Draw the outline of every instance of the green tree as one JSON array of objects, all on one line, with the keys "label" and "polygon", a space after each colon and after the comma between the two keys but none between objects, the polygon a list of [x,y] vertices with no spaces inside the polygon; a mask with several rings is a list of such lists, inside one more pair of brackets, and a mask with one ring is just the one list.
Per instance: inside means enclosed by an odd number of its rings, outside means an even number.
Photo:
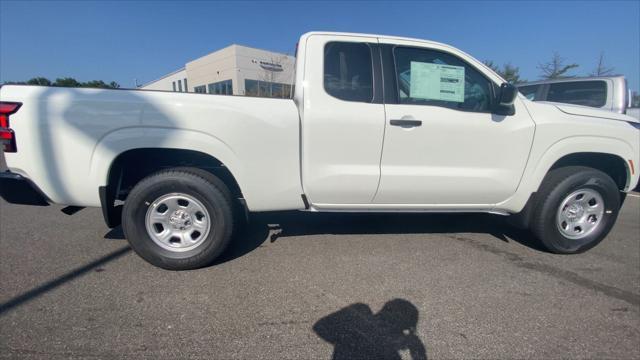
[{"label": "green tree", "polygon": [[80,87],[81,83],[76,80],[76,79],[68,77],[64,77],[66,78],[57,78],[53,84],[53,86],[60,87]]},{"label": "green tree", "polygon": [[25,82],[23,81],[12,81],[4,82],[4,84],[9,85],[17,84],[24,85],[40,85],[45,86],[68,87],[84,87],[93,88],[116,89],[121,87],[117,82],[113,81],[106,83],[101,80],[93,80],[85,82],[80,82],[73,78],[69,77],[61,78],[57,78],[53,83],[45,77],[34,77]]},{"label": "green tree", "polygon": [[574,69],[580,66],[574,62],[565,66],[565,59],[560,56],[558,52],[554,52],[552,57],[549,62],[545,63],[540,63],[538,67],[542,72],[541,77],[544,79],[557,79],[564,78],[573,77],[576,75],[569,75],[568,72],[573,69]]},{"label": "green tree", "polygon": [[517,84],[526,82],[526,80],[521,78],[519,72],[519,67],[514,66],[510,63],[503,64],[502,69],[491,60],[485,60],[483,63],[489,67],[510,83]]},{"label": "green tree", "polygon": [[81,84],[82,87],[97,88],[106,88],[109,86],[101,80],[93,80],[91,81],[85,82]]},{"label": "green tree", "polygon": [[93,80],[87,82],[81,83],[81,87],[96,88],[112,89],[119,88],[119,84],[113,81],[109,83],[108,84],[101,80]]},{"label": "green tree", "polygon": [[495,64],[492,60],[484,60],[483,63],[497,73],[500,71],[499,66]]},{"label": "green tree", "polygon": [[32,78],[27,81],[26,84],[31,85],[36,85],[49,86],[51,85],[51,81],[48,79],[44,77],[34,77],[36,78]]}]

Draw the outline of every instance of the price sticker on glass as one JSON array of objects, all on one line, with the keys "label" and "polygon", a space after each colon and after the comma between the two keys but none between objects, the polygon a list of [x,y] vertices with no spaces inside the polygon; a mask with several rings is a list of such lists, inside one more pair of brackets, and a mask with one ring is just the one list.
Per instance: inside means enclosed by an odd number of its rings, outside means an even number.
[{"label": "price sticker on glass", "polygon": [[465,78],[465,69],[461,66],[455,66],[411,61],[410,86],[410,97],[413,98],[458,102],[464,102]]}]

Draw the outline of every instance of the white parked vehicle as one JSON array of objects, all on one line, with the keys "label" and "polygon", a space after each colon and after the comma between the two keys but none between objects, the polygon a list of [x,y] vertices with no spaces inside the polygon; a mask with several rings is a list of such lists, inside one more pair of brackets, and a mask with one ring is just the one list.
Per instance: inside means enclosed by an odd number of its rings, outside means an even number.
[{"label": "white parked vehicle", "polygon": [[631,95],[624,76],[599,76],[597,77],[565,78],[560,79],[544,80],[524,83],[518,85],[518,89],[528,99],[534,101],[545,101],[572,104],[593,107],[628,115],[627,111],[631,104]]},{"label": "white parked vehicle", "polygon": [[230,243],[235,225],[243,218],[242,209],[251,212],[282,210],[368,212],[484,212],[514,216],[532,231],[551,252],[575,253],[587,250],[603,239],[613,226],[625,194],[639,182],[636,168],[640,155],[640,124],[626,115],[584,107],[530,102],[485,65],[456,48],[434,42],[387,36],[315,32],[302,35],[297,53],[294,99],[277,99],[135,90],[104,90],[11,85],[0,88],[2,138],[8,171],[0,174],[0,194],[9,202],[35,204],[55,203],[87,207],[100,207],[110,228],[121,224],[134,251],[151,263],[167,269],[188,269],[209,265]]}]

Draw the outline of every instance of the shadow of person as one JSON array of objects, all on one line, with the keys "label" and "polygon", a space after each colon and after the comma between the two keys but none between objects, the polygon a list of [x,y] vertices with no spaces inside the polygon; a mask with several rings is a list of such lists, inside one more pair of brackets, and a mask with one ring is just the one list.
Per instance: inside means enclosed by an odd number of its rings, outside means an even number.
[{"label": "shadow of person", "polygon": [[360,303],[350,305],[317,321],[313,327],[314,332],[322,339],[334,345],[333,360],[347,359],[398,359],[407,358],[402,354],[407,352],[411,359],[427,359],[426,349],[416,332],[416,327],[418,323],[419,311],[411,302],[403,299],[394,299],[387,302],[378,313],[374,314],[368,305]]}]

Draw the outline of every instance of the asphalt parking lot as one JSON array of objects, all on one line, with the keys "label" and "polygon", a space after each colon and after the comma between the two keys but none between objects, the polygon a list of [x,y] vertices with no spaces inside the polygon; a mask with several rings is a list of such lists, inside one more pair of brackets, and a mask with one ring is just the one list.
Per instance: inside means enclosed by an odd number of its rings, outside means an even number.
[{"label": "asphalt parking lot", "polygon": [[150,266],[131,252],[119,229],[109,231],[103,223],[99,209],[85,209],[70,217],[62,213],[59,206],[39,208],[0,204],[0,357],[7,358],[220,358],[224,359],[285,358],[320,359],[382,356],[390,358],[640,358],[640,197],[628,197],[615,229],[603,243],[586,254],[567,256],[551,255],[540,250],[526,233],[511,229],[496,215],[385,215],[279,213],[255,216],[227,254],[216,265],[195,271],[171,272]]}]

